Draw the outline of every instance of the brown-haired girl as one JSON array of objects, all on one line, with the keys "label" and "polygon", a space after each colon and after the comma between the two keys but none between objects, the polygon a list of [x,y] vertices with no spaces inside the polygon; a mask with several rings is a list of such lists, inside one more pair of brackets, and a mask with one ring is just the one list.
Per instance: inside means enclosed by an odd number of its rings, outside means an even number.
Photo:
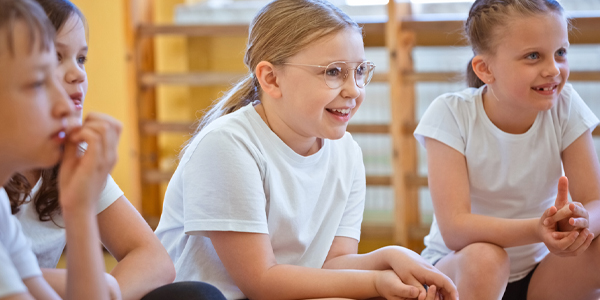
[{"label": "brown-haired girl", "polygon": [[[98,200],[96,210],[101,241],[118,262],[110,275],[105,275],[113,290],[120,290],[123,299],[138,299],[158,287],[172,282],[175,275],[173,265],[164,248],[141,216],[125,197],[120,189],[109,175]],[[64,295],[68,273],[63,269],[55,269],[66,242],[65,236],[64,217],[59,201],[58,176],[62,164],[46,169],[29,170],[15,175],[5,187],[9,195],[14,213],[21,223],[24,233],[32,240],[32,247],[46,279],[60,295]],[[58,66],[54,75],[73,103],[77,117],[81,123],[83,105],[88,88],[87,76],[85,66],[88,52],[85,19],[79,9],[67,0],[36,0],[44,9],[57,33],[54,41]]]},{"label": "brown-haired girl", "polygon": [[195,280],[211,283],[221,290],[228,299],[302,299],[328,297],[405,299],[438,299],[442,295],[447,299],[458,299],[455,288],[449,279],[413,252],[401,247],[388,247],[363,255],[357,254],[365,196],[365,174],[361,150],[346,129],[348,122],[361,105],[375,66],[365,59],[362,29],[343,12],[325,0],[276,0],[262,8],[251,24],[245,62],[250,74],[214,105],[185,149],[178,167],[167,189],[162,216],[156,233],[174,261],[177,272],[176,281]]},{"label": "brown-haired girl", "polygon": [[[58,175],[61,193],[58,199],[63,209],[63,217],[69,248],[67,258],[69,275],[66,286],[66,299],[109,299],[109,292],[104,278],[101,252],[97,242],[99,236],[94,209],[106,177],[116,162],[120,124],[108,116],[92,113],[79,125],[75,125],[73,106],[57,81],[55,75],[57,65],[53,41],[55,32],[41,7],[30,0],[0,0],[0,108],[0,183],[5,184],[13,173],[35,168],[46,168],[56,164],[62,156],[62,166]],[[0,299],[61,299],[44,279],[28,240],[22,232],[18,221],[10,212],[9,200],[3,188],[0,189]],[[88,145],[86,153],[79,152],[79,144],[84,142]]]},{"label": "brown-haired girl", "polygon": [[[590,133],[599,122],[567,80],[569,75],[567,54],[569,23],[559,3],[554,0],[476,0],[472,6],[465,27],[475,55],[468,67],[469,90],[439,96],[427,110],[415,132],[415,136],[427,150],[429,181],[436,216],[430,233],[425,239],[426,249],[421,254],[456,282],[461,299],[545,299],[598,299],[600,295],[600,242],[594,238],[600,231],[600,168]],[[574,202],[567,201],[569,191]]]}]

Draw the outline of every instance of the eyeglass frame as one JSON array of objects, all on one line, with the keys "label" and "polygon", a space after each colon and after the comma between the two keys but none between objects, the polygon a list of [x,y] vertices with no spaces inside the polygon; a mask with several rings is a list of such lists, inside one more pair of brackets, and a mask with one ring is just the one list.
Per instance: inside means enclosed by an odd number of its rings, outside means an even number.
[{"label": "eyeglass frame", "polygon": [[[330,87],[327,83],[327,75],[325,71],[323,78],[327,86],[331,89],[335,89],[341,87],[346,81],[348,77],[349,70],[354,70],[353,75],[356,86],[360,88],[364,88],[371,82],[373,75],[371,75],[367,82],[362,87],[358,85],[356,74],[358,67],[365,63],[369,64],[373,67],[370,72],[373,72],[376,66],[373,62],[369,61],[361,61],[356,68],[347,68],[346,74],[344,76],[342,84],[339,86],[334,88]],[[339,63],[343,63],[347,65],[352,62],[339,61],[335,61],[330,63],[326,66],[318,65],[305,64],[291,63],[282,63],[285,65],[303,66],[314,67],[325,68],[326,70],[333,64]]]}]

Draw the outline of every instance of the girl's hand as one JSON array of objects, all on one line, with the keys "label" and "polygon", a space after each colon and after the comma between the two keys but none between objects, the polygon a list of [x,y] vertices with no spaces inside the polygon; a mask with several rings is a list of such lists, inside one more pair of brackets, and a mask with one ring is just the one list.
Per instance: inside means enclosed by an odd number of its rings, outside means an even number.
[{"label": "girl's hand", "polygon": [[408,249],[401,247],[394,247],[387,260],[390,266],[401,280],[405,283],[414,287],[420,292],[415,298],[419,300],[424,300],[429,295],[423,285],[436,286],[436,293],[439,293],[446,300],[458,300],[458,292],[453,282],[444,274],[416,253]]},{"label": "girl's hand", "polygon": [[558,211],[553,215],[551,219],[544,220],[544,225],[549,226],[556,222],[557,225],[557,230],[564,232],[576,230],[580,231],[585,228],[589,228],[589,215],[583,204],[577,202],[569,203],[568,196],[568,181],[567,177],[563,176],[559,179],[557,190],[557,196],[555,202],[555,206]]},{"label": "girl's hand", "polygon": [[556,222],[550,221],[557,213],[557,208],[553,206],[546,210],[538,223],[538,234],[551,253],[561,257],[576,256],[584,252],[590,245],[593,239],[593,235],[587,228],[580,231],[576,230],[565,232],[561,232],[557,231],[557,226]]},{"label": "girl's hand", "polygon": [[414,299],[418,297],[420,293],[419,289],[413,286],[407,285],[402,281],[394,271],[390,270],[386,270],[382,271],[377,271],[374,284],[377,292],[380,296],[388,300],[395,299],[401,300],[402,299]]},{"label": "girl's hand", "polygon": [[442,298],[441,294],[440,293],[439,294],[435,285],[431,285],[433,286],[429,286],[427,291],[427,295],[425,299],[426,300],[441,300]]},{"label": "girl's hand", "polygon": [[547,218],[544,222],[544,226],[550,226],[555,225],[558,231],[562,232],[579,231],[589,227],[589,213],[581,203],[577,202],[573,202],[560,208],[553,216]]},{"label": "girl's hand", "polygon": [[[59,187],[61,194],[60,201],[63,210],[79,209],[94,209],[99,195],[104,186],[107,177],[117,160],[117,147],[121,129],[121,123],[106,114],[90,113],[84,121],[81,127],[71,130],[68,134],[59,175]],[[88,144],[85,152],[81,151],[80,146],[84,142]]]}]

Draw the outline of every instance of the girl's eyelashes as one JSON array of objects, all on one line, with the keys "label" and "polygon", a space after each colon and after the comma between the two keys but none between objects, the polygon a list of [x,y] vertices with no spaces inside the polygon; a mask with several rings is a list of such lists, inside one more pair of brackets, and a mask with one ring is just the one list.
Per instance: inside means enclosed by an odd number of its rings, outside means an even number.
[{"label": "girl's eyelashes", "polygon": [[87,59],[88,61],[87,56],[81,55],[83,56],[79,56],[77,59],[78,64],[84,65],[87,61]]},{"label": "girl's eyelashes", "polygon": [[62,56],[59,52],[55,53],[57,54],[57,58],[58,62],[61,62],[62,60]]},{"label": "girl's eyelashes", "polygon": [[566,57],[567,55],[567,49],[563,48],[559,49],[556,53],[556,55],[560,56],[561,57]]},{"label": "girl's eyelashes", "polygon": [[540,54],[538,52],[535,52],[527,54],[525,58],[531,60],[535,60],[540,58]]},{"label": "girl's eyelashes", "polygon": [[47,78],[46,76],[42,76],[35,79],[27,85],[27,88],[32,89],[38,89],[42,87],[46,84],[47,80]]}]

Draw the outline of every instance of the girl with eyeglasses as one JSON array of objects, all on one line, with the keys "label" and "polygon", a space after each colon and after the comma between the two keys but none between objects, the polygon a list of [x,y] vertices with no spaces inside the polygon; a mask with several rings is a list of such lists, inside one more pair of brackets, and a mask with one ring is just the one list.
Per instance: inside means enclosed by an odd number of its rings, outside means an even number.
[{"label": "girl with eyeglasses", "polygon": [[409,249],[389,246],[365,255],[357,255],[366,188],[361,149],[346,131],[348,122],[363,102],[367,85],[373,75],[374,63],[366,62],[361,27],[326,0],[278,0],[268,4],[258,13],[251,24],[245,61],[250,73],[213,106],[203,118],[196,133],[182,152],[180,163],[167,188],[162,216],[156,233],[174,261],[177,273],[176,281],[202,281],[215,285],[229,299],[302,299],[338,297],[360,299],[372,297],[434,299],[457,299],[457,292],[450,280]]}]

